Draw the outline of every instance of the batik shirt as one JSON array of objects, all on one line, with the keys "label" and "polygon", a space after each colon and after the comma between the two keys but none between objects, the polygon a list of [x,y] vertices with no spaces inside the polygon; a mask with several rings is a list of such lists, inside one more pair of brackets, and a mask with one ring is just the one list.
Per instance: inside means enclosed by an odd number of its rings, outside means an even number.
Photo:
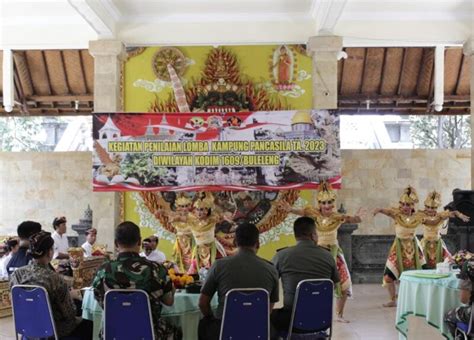
[{"label": "batik shirt", "polygon": [[150,261],[143,257],[140,257],[138,253],[127,252],[119,254],[117,260],[105,262],[99,269],[92,284],[96,300],[103,306],[105,294],[109,289],[140,289],[145,291],[149,294],[151,309],[155,324],[161,313],[161,301],[165,295],[172,294],[172,283],[164,266],[158,263]]},{"label": "batik shirt", "polygon": [[79,323],[80,319],[76,317],[76,310],[67,285],[63,278],[48,265],[40,265],[34,261],[26,266],[19,268],[12,273],[10,277],[10,289],[15,285],[36,285],[44,287],[48,293],[57,332],[60,337],[69,335],[76,327]]}]

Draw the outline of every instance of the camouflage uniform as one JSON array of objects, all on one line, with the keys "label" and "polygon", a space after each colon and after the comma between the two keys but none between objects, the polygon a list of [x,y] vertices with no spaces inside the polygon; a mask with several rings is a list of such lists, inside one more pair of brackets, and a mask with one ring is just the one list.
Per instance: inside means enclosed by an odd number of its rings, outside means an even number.
[{"label": "camouflage uniform", "polygon": [[[450,334],[454,337],[456,328],[456,324],[459,322],[464,323],[469,323],[471,315],[471,305],[465,305],[449,310],[446,314],[444,320],[449,330]],[[472,285],[471,280],[461,279],[459,283],[459,289],[464,290],[470,290],[472,295]],[[471,303],[473,299],[471,296]]]},{"label": "camouflage uniform", "polygon": [[164,266],[155,262],[148,261],[145,257],[140,257],[138,253],[128,252],[119,254],[117,260],[105,262],[99,269],[92,284],[95,297],[102,307],[106,291],[113,289],[140,289],[145,291],[149,294],[151,308],[155,329],[155,335],[157,339],[182,339],[181,331],[161,318],[161,301],[164,296],[172,293],[173,286],[171,281]]},{"label": "camouflage uniform", "polygon": [[41,265],[33,261],[32,264],[19,268],[13,272],[10,278],[10,287],[21,284],[30,285],[38,285],[44,287],[48,293],[57,332],[60,337],[70,335],[80,323],[81,319],[76,317],[76,313],[75,306],[72,299],[69,294],[69,290],[67,285],[63,278],[48,265]]}]

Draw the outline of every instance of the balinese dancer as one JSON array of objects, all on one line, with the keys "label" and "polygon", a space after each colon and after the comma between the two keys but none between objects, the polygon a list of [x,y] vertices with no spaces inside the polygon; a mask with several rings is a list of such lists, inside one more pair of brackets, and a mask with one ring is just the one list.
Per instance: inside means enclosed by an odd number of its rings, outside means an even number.
[{"label": "balinese dancer", "polygon": [[193,262],[195,260],[196,270],[203,268],[209,269],[212,264],[219,255],[222,257],[227,255],[224,249],[217,240],[216,242],[215,233],[216,224],[222,220],[223,216],[216,211],[213,196],[212,195],[201,198],[198,198],[194,203],[194,210],[189,219],[191,229],[195,242],[193,253]]},{"label": "balinese dancer", "polygon": [[322,182],[317,196],[318,206],[314,207],[308,206],[302,209],[296,209],[291,207],[287,202],[282,203],[282,207],[288,211],[298,215],[311,217],[315,220],[316,224],[318,239],[318,245],[330,250],[335,260],[340,278],[340,282],[336,284],[335,293],[337,299],[336,306],[336,317],[338,322],[350,322],[343,317],[345,304],[348,297],[352,295],[352,286],[350,274],[343,252],[338,243],[337,237],[337,233],[340,226],[345,223],[360,223],[362,210],[360,209],[356,216],[343,215],[334,211],[335,206],[336,194],[328,182]]},{"label": "balinese dancer", "polygon": [[190,221],[191,220],[192,200],[184,195],[180,195],[175,201],[176,211],[170,214],[169,221],[176,231],[176,239],[173,250],[173,260],[177,265],[181,273],[186,273],[190,268],[192,261],[192,255],[194,244]]},{"label": "balinese dancer", "polygon": [[374,215],[381,213],[393,219],[396,237],[389,251],[384,272],[383,285],[387,287],[390,299],[390,301],[382,306],[387,307],[396,307],[397,303],[396,301],[397,297],[395,284],[398,280],[402,272],[406,270],[421,269],[425,262],[423,252],[415,233],[417,227],[424,222],[423,214],[416,212],[415,205],[419,201],[415,189],[408,185],[400,199],[398,208],[379,208],[374,210]]},{"label": "balinese dancer", "polygon": [[421,243],[426,262],[424,268],[432,269],[436,268],[436,263],[443,262],[443,260],[452,257],[440,235],[440,230],[447,219],[456,217],[465,222],[469,221],[469,217],[457,211],[448,211],[438,212],[437,210],[441,203],[441,195],[435,191],[431,191],[425,201],[424,200],[425,209],[419,212],[424,216],[424,231]]}]

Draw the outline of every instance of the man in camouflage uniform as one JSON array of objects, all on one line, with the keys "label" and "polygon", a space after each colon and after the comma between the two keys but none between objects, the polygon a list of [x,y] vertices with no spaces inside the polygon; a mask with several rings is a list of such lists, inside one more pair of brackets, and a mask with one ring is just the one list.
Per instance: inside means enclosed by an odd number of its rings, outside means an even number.
[{"label": "man in camouflage uniform", "polygon": [[48,294],[57,333],[59,337],[68,337],[86,340],[91,340],[93,327],[92,321],[86,320],[76,317],[76,311],[73,298],[80,298],[80,292],[73,290],[70,291],[66,283],[60,274],[56,273],[49,264],[53,257],[54,251],[53,247],[54,241],[49,232],[41,231],[29,237],[29,253],[33,259],[31,263],[15,270],[10,277],[10,288],[16,285],[37,285],[45,288]]},{"label": "man in camouflage uniform", "polygon": [[174,301],[174,288],[165,268],[160,264],[149,261],[145,258],[139,256],[141,242],[140,231],[138,226],[132,222],[127,221],[118,225],[115,232],[115,242],[119,253],[116,260],[104,263],[99,269],[93,282],[94,294],[97,300],[103,308],[105,293],[110,289],[140,289],[146,291],[149,296],[156,338],[165,340],[172,339],[182,339],[181,331],[161,318],[161,303],[168,305],[172,305]]}]

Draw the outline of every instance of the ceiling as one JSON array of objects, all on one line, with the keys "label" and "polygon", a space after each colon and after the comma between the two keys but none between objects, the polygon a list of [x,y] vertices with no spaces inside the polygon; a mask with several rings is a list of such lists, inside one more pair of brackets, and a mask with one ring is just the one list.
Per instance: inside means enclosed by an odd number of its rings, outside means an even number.
[{"label": "ceiling", "polygon": [[[368,114],[435,114],[432,103],[434,94],[434,48],[395,48],[345,48],[349,58],[339,61],[338,70],[338,106],[342,113],[351,114],[357,113]],[[93,80],[94,68],[93,59],[87,50],[30,50],[28,51],[14,51],[15,96],[18,103],[11,114],[18,115],[71,115],[90,114],[93,110]],[[470,110],[470,65],[469,58],[463,56],[462,48],[447,48],[445,52],[444,105],[442,114],[468,114]],[[9,115],[0,106],[0,115]],[[0,82],[0,98],[4,92]],[[0,50],[0,62],[3,55]]]},{"label": "ceiling", "polygon": [[436,44],[461,44],[471,35],[471,0],[465,0],[313,0],[113,0],[2,0],[0,7],[0,48],[25,49],[46,49],[87,48],[88,41],[100,38],[116,38],[130,46],[143,45],[158,45],[280,43],[305,43],[310,36],[322,33],[329,33],[344,36],[344,46],[432,46]]},{"label": "ceiling", "polygon": [[0,50],[9,49],[14,51],[16,100],[21,103],[15,107],[14,114],[74,114],[91,112],[93,96],[93,62],[87,51],[89,41],[100,39],[118,39],[128,46],[172,45],[204,45],[306,43],[310,36],[332,34],[341,36],[349,58],[339,62],[339,105],[345,113],[367,112],[367,105],[374,113],[389,113],[395,110],[403,113],[432,114],[434,46],[446,46],[445,58],[444,113],[467,113],[469,109],[469,58],[464,58],[460,46],[472,36],[471,0],[219,0],[0,0]]},{"label": "ceiling", "polygon": [[434,99],[434,70],[435,48],[407,48],[345,48],[349,58],[339,61],[338,70],[338,107],[341,113],[386,114],[468,114],[470,110],[470,63],[469,58],[465,57],[461,48],[449,48],[445,50],[444,91],[444,101],[443,112],[435,112],[432,104]]},{"label": "ceiling", "polygon": [[[87,50],[30,50],[28,51],[17,51],[13,52],[14,64],[14,87],[16,104],[12,113],[6,113],[2,105],[0,109],[0,114],[7,115],[84,115],[92,113],[93,109],[94,71],[94,64],[93,59]],[[3,97],[3,86],[0,81],[0,97]],[[0,62],[3,62],[3,52],[0,50]],[[0,67],[0,79],[3,71]]]}]

